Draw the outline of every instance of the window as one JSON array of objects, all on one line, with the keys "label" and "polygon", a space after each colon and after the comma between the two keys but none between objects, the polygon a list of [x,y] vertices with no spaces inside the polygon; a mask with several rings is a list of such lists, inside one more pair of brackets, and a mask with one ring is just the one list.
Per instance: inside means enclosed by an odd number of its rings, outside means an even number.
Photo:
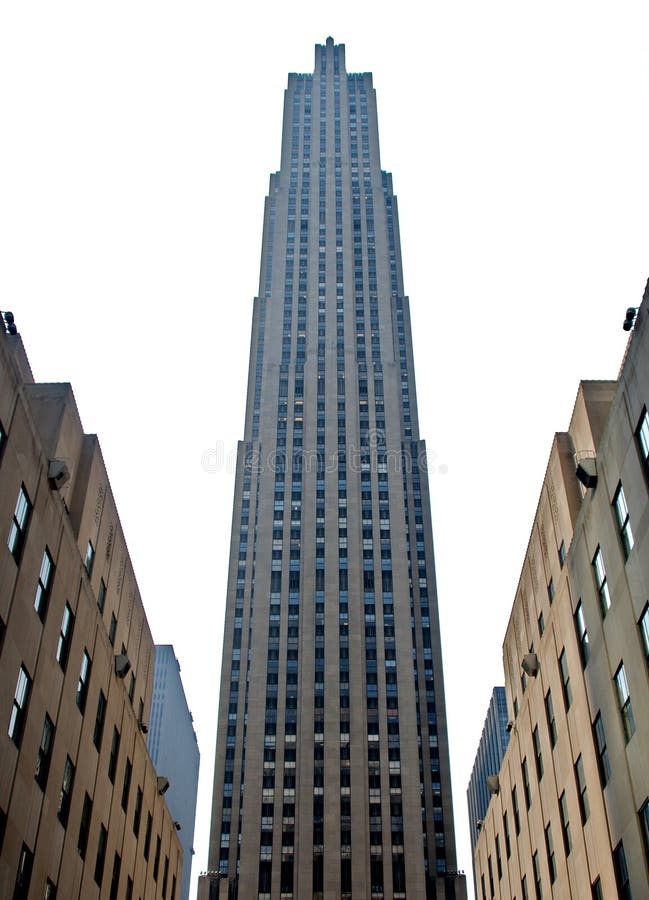
[{"label": "window", "polygon": [[570,854],[572,847],[568,809],[565,791],[560,795],[559,804],[561,822],[563,843],[566,857]]},{"label": "window", "polygon": [[526,808],[529,810],[531,805],[531,797],[529,777],[528,767],[526,758],[524,758],[521,765],[522,771],[524,794]]},{"label": "window", "polygon": [[585,667],[590,657],[590,650],[589,639],[586,627],[582,603],[580,599],[576,608],[574,615],[574,619],[576,631],[580,649],[580,655],[583,667]]},{"label": "window", "polygon": [[646,475],[649,476],[649,417],[646,408],[644,408],[636,430],[636,436],[638,444],[638,448],[643,466]]},{"label": "window", "polygon": [[622,484],[620,481],[613,499],[613,505],[616,519],[621,540],[625,559],[627,559],[634,545],[634,540],[630,520],[629,512]]},{"label": "window", "polygon": [[134,809],[133,826],[133,831],[135,836],[138,837],[139,833],[141,817],[143,794],[142,789],[138,786],[136,794],[136,800]]},{"label": "window", "polygon": [[106,698],[102,690],[100,690],[98,699],[96,717],[93,734],[93,742],[98,751],[101,749],[101,744],[105,720],[106,707],[107,703]]},{"label": "window", "polygon": [[618,892],[620,900],[631,900],[631,893],[628,869],[623,844],[621,841],[613,851],[613,859]]},{"label": "window", "polygon": [[545,838],[547,858],[551,884],[554,884],[557,876],[557,872],[555,855],[552,837],[551,824],[549,822],[545,829]]},{"label": "window", "polygon": [[121,866],[121,858],[117,852],[115,852],[112,872],[110,892],[109,896],[111,900],[117,900]]},{"label": "window", "polygon": [[27,900],[29,892],[33,863],[33,852],[23,843],[19,858],[15,887],[13,896],[13,900]]},{"label": "window", "polygon": [[43,557],[35,596],[34,607],[40,619],[44,622],[46,614],[50,594],[54,571],[54,565],[50,553],[46,547]]},{"label": "window", "polygon": [[121,802],[122,809],[126,812],[127,810],[132,772],[132,762],[127,757],[125,768]]},{"label": "window", "polygon": [[552,604],[554,599],[555,593],[555,588],[554,583],[551,577],[547,587],[548,598],[550,605]]},{"label": "window", "polygon": [[20,561],[25,539],[27,527],[32,507],[25,489],[24,485],[21,485],[7,543],[9,549],[18,564]]},{"label": "window", "polygon": [[572,702],[572,692],[570,682],[570,678],[567,661],[565,650],[565,647],[561,652],[559,659],[559,664],[562,682],[562,688],[566,711],[568,711]]},{"label": "window", "polygon": [[585,823],[589,817],[590,811],[585,773],[582,757],[580,754],[574,765],[575,776],[578,790],[580,811],[581,815],[582,823]]},{"label": "window", "polygon": [[31,687],[31,679],[25,667],[21,665],[18,676],[14,697],[8,730],[8,734],[17,747],[20,747],[25,722]]},{"label": "window", "polygon": [[3,454],[7,439],[7,435],[1,422],[0,423],[0,460]]},{"label": "window", "polygon": [[97,604],[99,609],[102,614],[105,606],[106,592],[106,585],[103,578],[101,578],[100,581],[97,598]]},{"label": "window", "polygon": [[66,603],[64,610],[57,647],[56,658],[63,671],[66,669],[74,623],[74,616],[68,603]]},{"label": "window", "polygon": [[557,737],[557,730],[555,717],[552,700],[551,692],[549,689],[545,697],[545,707],[548,730],[552,749],[556,745]]},{"label": "window", "polygon": [[112,646],[114,646],[115,642],[116,629],[117,625],[117,620],[114,614],[115,613],[111,613],[111,617],[109,629],[109,640]]},{"label": "window", "polygon": [[68,820],[75,773],[75,768],[69,755],[66,760],[59,800],[57,815],[62,825],[66,828]]},{"label": "window", "polygon": [[56,886],[49,877],[46,881],[44,896],[44,900],[56,900]]},{"label": "window", "polygon": [[604,900],[600,877],[598,876],[595,881],[591,886],[591,892],[592,900]]},{"label": "window", "polygon": [[598,547],[592,562],[600,603],[600,608],[604,618],[611,606],[611,601],[608,586],[606,572],[600,547]]},{"label": "window", "polygon": [[537,777],[539,781],[542,779],[544,771],[540,737],[538,726],[535,726],[533,733],[533,740]]},{"label": "window", "polygon": [[644,609],[638,624],[640,631],[645,656],[648,666],[649,664],[649,603]]},{"label": "window", "polygon": [[84,649],[76,693],[76,702],[78,707],[82,714],[84,714],[87,697],[91,666],[91,661],[88,652]]},{"label": "window", "polygon": [[635,732],[635,725],[628,684],[624,663],[621,663],[614,677],[619,707],[621,713],[625,737],[627,744]]},{"label": "window", "polygon": [[520,835],[520,819],[518,802],[517,793],[517,789],[515,785],[512,791],[512,803],[514,818],[515,829],[516,835]]},{"label": "window", "polygon": [[41,739],[38,751],[35,776],[36,781],[43,791],[45,790],[49,772],[54,736],[54,724],[47,713],[45,716]]},{"label": "window", "polygon": [[94,563],[95,554],[95,550],[93,544],[89,539],[86,551],[84,564],[89,578],[91,576]]},{"label": "window", "polygon": [[153,873],[153,879],[157,882],[159,872],[159,868],[161,849],[161,839],[160,835],[157,835],[156,840],[156,849],[154,858]]},{"label": "window", "polygon": [[149,812],[147,815],[147,822],[145,836],[145,840],[143,852],[144,858],[148,861],[149,856],[151,835],[152,827],[152,816]]},{"label": "window", "polygon": [[114,727],[113,732],[108,768],[108,776],[111,783],[114,783],[120,744],[120,734],[116,727]]},{"label": "window", "polygon": [[105,862],[106,849],[108,833],[106,829],[102,823],[100,827],[97,851],[94,874],[94,879],[97,885],[101,887]]},{"label": "window", "polygon": [[639,811],[639,815],[641,830],[642,831],[645,854],[648,864],[649,862],[649,800],[645,800],[645,802]]},{"label": "window", "polygon": [[565,542],[562,540],[560,545],[558,549],[558,554],[560,563],[560,567],[563,568],[566,558],[566,553]]},{"label": "window", "polygon": [[79,854],[82,860],[85,860],[88,839],[92,814],[93,803],[90,797],[86,792],[84,800],[81,817],[77,848]]},{"label": "window", "polygon": [[598,754],[598,765],[602,787],[605,787],[609,780],[611,775],[611,770],[604,729],[600,713],[598,713],[593,724],[593,730],[595,742]]},{"label": "window", "polygon": [[506,810],[503,814],[503,829],[505,840],[505,845],[506,855],[509,860],[511,853],[511,846],[507,814]]}]

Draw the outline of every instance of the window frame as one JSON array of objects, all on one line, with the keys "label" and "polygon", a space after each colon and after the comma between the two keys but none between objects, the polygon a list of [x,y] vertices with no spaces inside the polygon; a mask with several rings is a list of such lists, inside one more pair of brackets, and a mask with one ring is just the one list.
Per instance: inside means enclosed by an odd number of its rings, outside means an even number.
[{"label": "window frame", "polygon": [[33,507],[26,489],[24,483],[21,483],[9,533],[7,540],[7,546],[16,563],[19,564],[21,559]]},{"label": "window frame", "polygon": [[34,608],[42,623],[44,623],[46,618],[55,570],[54,561],[46,545],[44,552],[39,575],[34,602]]},{"label": "window frame", "polygon": [[600,545],[598,545],[592,561],[592,565],[599,601],[602,618],[605,618],[611,607],[611,599],[609,590],[606,570]]},{"label": "window frame", "polygon": [[9,724],[7,733],[17,748],[20,748],[24,731],[31,692],[32,680],[25,666],[21,663],[19,670],[11,711]]},{"label": "window frame", "polygon": [[623,486],[621,481],[619,481],[613,497],[612,504],[625,561],[628,560],[630,553],[634,546],[634,537],[630,519],[630,515]]},{"label": "window frame", "polygon": [[614,681],[617,701],[622,721],[623,730],[625,737],[625,743],[628,744],[635,732],[636,728],[630,694],[630,690],[624,662],[622,660],[614,675]]}]

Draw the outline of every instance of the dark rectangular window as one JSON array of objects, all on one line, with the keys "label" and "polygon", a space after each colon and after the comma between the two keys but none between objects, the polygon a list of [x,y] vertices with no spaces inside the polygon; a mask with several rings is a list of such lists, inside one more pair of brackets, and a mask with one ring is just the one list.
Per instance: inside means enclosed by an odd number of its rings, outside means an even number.
[{"label": "dark rectangular window", "polygon": [[66,603],[63,614],[57,646],[56,659],[63,671],[65,671],[67,665],[74,624],[74,616],[68,603]]},{"label": "dark rectangular window", "polygon": [[590,657],[590,647],[588,634],[585,621],[582,602],[580,600],[577,605],[574,615],[575,628],[580,649],[580,654],[583,668],[585,667]]},{"label": "dark rectangular window", "polygon": [[153,871],[153,875],[154,881],[157,881],[158,876],[159,872],[159,867],[161,851],[161,840],[160,835],[156,835],[156,847],[154,859]]},{"label": "dark rectangular window", "polygon": [[28,524],[32,507],[24,485],[23,483],[20,489],[13,517],[7,542],[8,547],[16,562],[19,563],[22,553]]},{"label": "dark rectangular window", "polygon": [[601,884],[601,880],[599,875],[591,886],[591,894],[592,900],[604,900],[603,891]]},{"label": "dark rectangular window", "polygon": [[638,450],[645,474],[649,480],[649,417],[645,407],[643,410],[635,432],[637,441]]},{"label": "dark rectangular window", "polygon": [[105,606],[106,592],[106,585],[103,578],[100,581],[97,598],[97,604],[99,609],[102,614]]},{"label": "dark rectangular window", "polygon": [[574,765],[575,776],[578,790],[579,802],[582,823],[585,823],[589,817],[590,811],[585,773],[582,757],[580,754]]},{"label": "dark rectangular window", "polygon": [[649,800],[645,800],[645,802],[638,812],[643,839],[643,844],[645,853],[645,857],[649,866]]},{"label": "dark rectangular window", "polygon": [[628,870],[624,848],[621,841],[613,851],[613,859],[618,892],[620,900],[631,900],[632,897]]},{"label": "dark rectangular window", "polygon": [[50,717],[46,713],[44,721],[42,733],[37,756],[35,778],[40,787],[44,791],[46,787],[48,778],[51,759],[54,737],[54,725]]},{"label": "dark rectangular window", "polygon": [[535,851],[532,858],[534,875],[535,891],[536,900],[542,900],[542,884],[541,879],[540,864],[538,855],[538,851]]},{"label": "dark rectangular window", "polygon": [[93,734],[93,742],[98,751],[101,749],[101,743],[104,729],[106,708],[107,703],[106,698],[102,690],[100,690],[98,699],[95,723]]},{"label": "dark rectangular window", "polygon": [[540,734],[537,726],[534,727],[533,734],[533,740],[537,777],[540,782],[543,777],[544,770],[543,767],[543,763]]},{"label": "dark rectangular window", "polygon": [[613,499],[613,505],[624,556],[627,559],[634,545],[634,540],[631,525],[629,512],[623,487],[620,481]]},{"label": "dark rectangular window", "polygon": [[109,641],[113,647],[115,643],[116,630],[117,624],[117,620],[114,614],[115,613],[111,613],[111,617],[109,629]]},{"label": "dark rectangular window", "polygon": [[138,786],[136,794],[136,798],[134,810],[133,825],[133,832],[137,838],[139,835],[143,796],[142,789]]},{"label": "dark rectangular window", "polygon": [[647,604],[643,611],[638,624],[644,652],[647,663],[649,666],[649,604]]},{"label": "dark rectangular window", "polygon": [[565,791],[560,796],[559,803],[562,831],[562,836],[566,858],[570,854],[572,847],[570,828],[568,809]]},{"label": "dark rectangular window", "polygon": [[77,848],[80,857],[84,861],[86,853],[91,821],[93,804],[89,795],[85,793],[80,823]]},{"label": "dark rectangular window", "polygon": [[626,742],[628,743],[635,731],[635,724],[628,683],[624,663],[621,663],[614,677],[619,708],[621,714],[624,732]]},{"label": "dark rectangular window", "polygon": [[515,829],[516,835],[520,835],[520,818],[518,802],[517,789],[515,785],[512,791],[512,803],[514,819]]},{"label": "dark rectangular window", "polygon": [[120,741],[120,734],[116,727],[114,727],[113,732],[108,768],[108,776],[111,783],[114,783],[119,751]]},{"label": "dark rectangular window", "polygon": [[53,561],[48,549],[46,548],[43,555],[35,597],[34,603],[34,607],[41,621],[45,621],[54,573],[54,566]]},{"label": "dark rectangular window", "polygon": [[68,755],[65,764],[58,806],[57,815],[63,826],[66,827],[68,820],[75,773],[75,767]]},{"label": "dark rectangular window", "polygon": [[145,836],[145,840],[143,852],[144,858],[148,861],[150,849],[150,844],[152,828],[152,816],[149,812],[147,815],[147,820]]},{"label": "dark rectangular window", "polygon": [[13,900],[27,900],[30,886],[33,863],[33,852],[23,843],[19,857]]},{"label": "dark rectangular window", "polygon": [[566,553],[565,542],[562,540],[558,550],[559,559],[561,568],[564,566],[566,558]]},{"label": "dark rectangular window", "polygon": [[88,543],[84,563],[88,576],[90,577],[92,573],[94,563],[95,555],[95,549],[91,541],[89,539]]},{"label": "dark rectangular window", "polygon": [[121,865],[121,858],[117,852],[115,852],[111,879],[110,896],[109,894],[110,900],[118,900],[118,892],[120,875]]},{"label": "dark rectangular window", "polygon": [[56,886],[52,880],[49,877],[46,881],[44,896],[44,900],[56,900],[56,896],[57,892]]},{"label": "dark rectangular window", "polygon": [[521,765],[522,771],[524,794],[526,808],[529,810],[531,805],[531,797],[529,777],[528,767],[526,758],[524,758]]},{"label": "dark rectangular window", "polygon": [[91,669],[91,661],[88,652],[84,648],[80,670],[76,694],[76,702],[78,707],[82,714],[85,712],[85,708],[87,697],[89,681]]},{"label": "dark rectangular window", "polygon": [[127,757],[125,768],[121,802],[122,809],[126,812],[127,810],[132,772],[132,762]]},{"label": "dark rectangular window", "polygon": [[599,598],[602,617],[605,617],[611,605],[611,600],[608,585],[606,572],[600,547],[598,546],[592,562],[593,570]]},{"label": "dark rectangular window", "polygon": [[[162,896],[163,900],[166,900],[168,880],[169,862],[169,858],[165,856],[163,873]],[[292,860],[291,862],[291,869],[292,867]],[[292,884],[291,887],[292,890]]]},{"label": "dark rectangular window", "polygon": [[20,666],[12,707],[8,729],[8,735],[17,747],[20,747],[26,718],[31,688],[31,679],[24,665]]},{"label": "dark rectangular window", "polygon": [[557,738],[557,730],[555,716],[553,706],[551,691],[549,689],[545,697],[545,707],[548,730],[551,746],[553,749],[556,744]]},{"label": "dark rectangular window", "polygon": [[545,828],[545,837],[546,849],[550,879],[551,884],[554,884],[557,876],[557,872],[556,861],[553,843],[551,825],[549,822]]},{"label": "dark rectangular window", "polygon": [[101,887],[103,876],[105,860],[108,832],[102,823],[100,827],[97,851],[94,874],[94,879],[97,885]]},{"label": "dark rectangular window", "polygon": [[598,765],[602,787],[605,787],[609,780],[611,775],[611,770],[604,729],[601,714],[598,713],[593,723],[593,730],[598,756]]},{"label": "dark rectangular window", "polygon": [[570,681],[570,677],[565,649],[562,649],[559,659],[559,664],[561,676],[563,694],[566,711],[569,711],[572,701],[572,691]]}]

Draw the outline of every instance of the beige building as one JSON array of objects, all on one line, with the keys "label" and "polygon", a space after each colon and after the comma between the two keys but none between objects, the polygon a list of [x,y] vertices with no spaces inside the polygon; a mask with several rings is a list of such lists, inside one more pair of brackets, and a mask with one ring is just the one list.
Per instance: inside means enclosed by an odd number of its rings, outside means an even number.
[{"label": "beige building", "polygon": [[511,737],[498,778],[489,780],[493,795],[483,822],[474,861],[479,900],[490,898],[648,898],[649,778],[649,533],[649,415],[649,358],[647,314],[649,303],[644,299],[618,380],[581,383],[568,433],[556,434],[504,643],[503,654]]},{"label": "beige building", "polygon": [[35,384],[19,335],[6,333],[0,318],[0,898],[148,900],[177,897],[182,874],[182,850],[163,796],[166,781],[154,768],[147,751],[145,736],[152,696],[154,648],[96,435],[84,435],[70,384]]}]

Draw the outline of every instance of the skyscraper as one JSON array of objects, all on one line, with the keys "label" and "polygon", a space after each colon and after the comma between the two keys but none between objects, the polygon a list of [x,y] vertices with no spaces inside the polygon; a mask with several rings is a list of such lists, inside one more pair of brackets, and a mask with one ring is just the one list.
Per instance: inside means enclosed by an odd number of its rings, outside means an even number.
[{"label": "skyscraper", "polygon": [[465,895],[464,877],[457,874],[445,708],[425,446],[419,437],[408,299],[404,296],[396,200],[390,175],[380,168],[376,103],[371,74],[347,74],[343,47],[331,39],[316,48],[314,74],[290,74],[286,94],[280,171],[271,176],[265,207],[259,296],[255,298],[244,440],[238,452],[227,599],[208,876],[201,881],[202,896],[257,898],[458,898]]}]

